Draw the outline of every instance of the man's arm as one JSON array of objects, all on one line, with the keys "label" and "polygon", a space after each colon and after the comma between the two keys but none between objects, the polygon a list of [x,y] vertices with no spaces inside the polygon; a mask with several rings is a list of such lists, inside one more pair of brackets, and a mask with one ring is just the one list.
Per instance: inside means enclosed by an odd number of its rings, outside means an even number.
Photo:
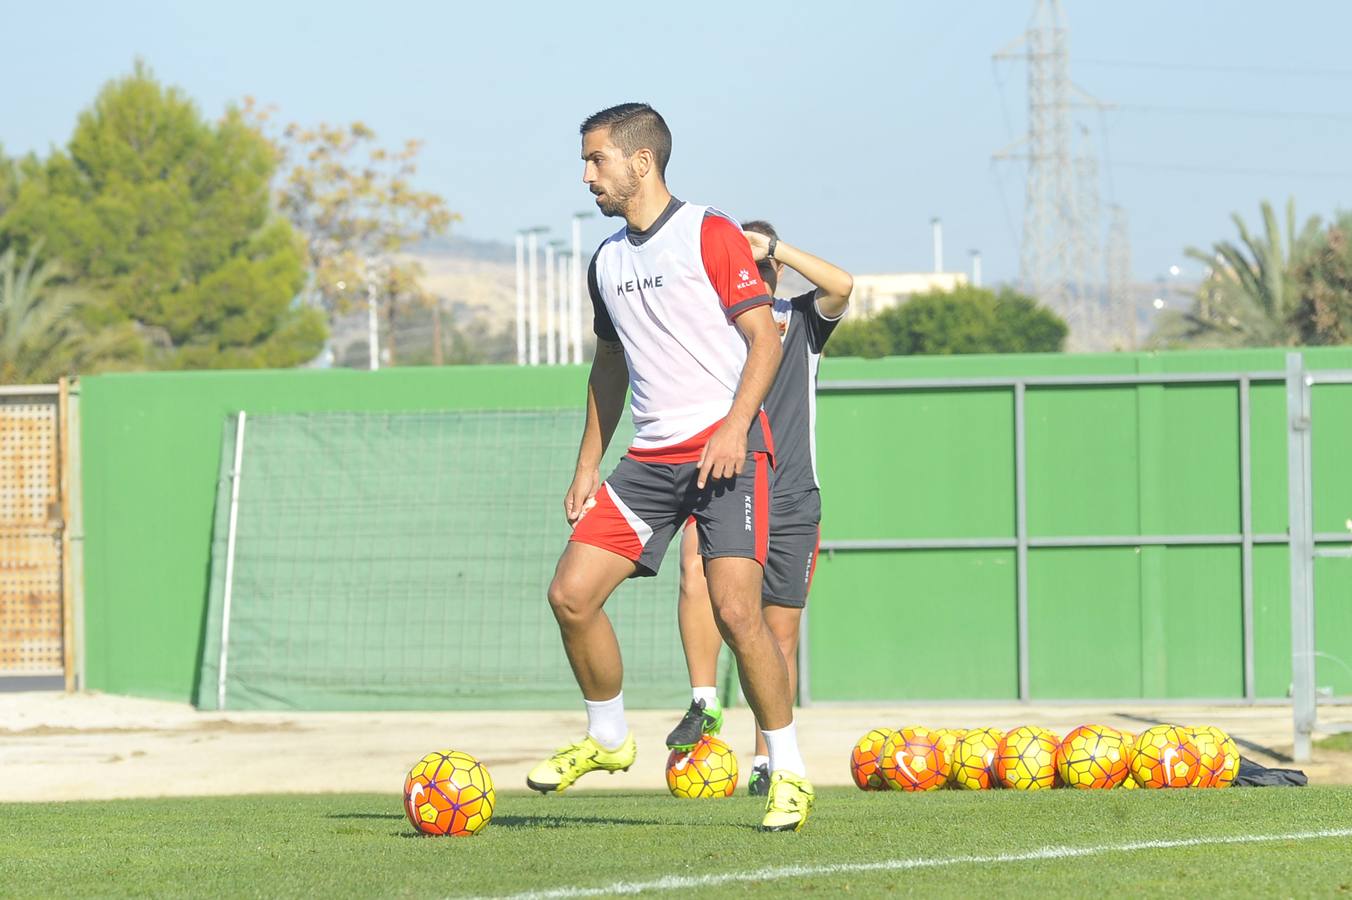
[{"label": "man's arm", "polygon": [[[775,259],[798,272],[816,287],[816,305],[824,318],[838,319],[846,310],[853,287],[853,277],[844,270],[807,252],[781,241],[776,244]],[[753,257],[757,262],[765,258],[769,247],[769,237],[755,232],[747,232],[747,237],[752,249]]]},{"label": "man's arm", "polygon": [[598,338],[595,355],[588,380],[586,418],[573,481],[565,498],[565,514],[569,524],[575,524],[600,486],[600,465],[623,410],[628,386],[628,370],[621,343]]},{"label": "man's arm", "polygon": [[769,306],[763,305],[748,310],[737,317],[734,323],[748,343],[748,353],[739,384],[727,417],[706,444],[699,464],[698,487],[703,489],[708,479],[732,478],[743,470],[745,463],[747,434],[777,374],[782,355],[782,343]]}]

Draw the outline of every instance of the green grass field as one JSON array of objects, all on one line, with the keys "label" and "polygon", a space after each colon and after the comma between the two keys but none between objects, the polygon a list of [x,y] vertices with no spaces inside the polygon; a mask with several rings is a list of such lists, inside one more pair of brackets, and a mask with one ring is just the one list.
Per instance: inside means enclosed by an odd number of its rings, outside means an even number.
[{"label": "green grass field", "polygon": [[416,836],[403,817],[397,794],[245,797],[0,805],[0,892],[7,896],[132,895],[225,896],[465,896],[530,892],[560,897],[622,892],[623,885],[671,888],[667,893],[774,894],[789,889],[930,894],[1039,890],[1062,894],[1306,895],[1352,892],[1352,788],[1099,792],[867,794],[850,789],[824,790],[813,819],[801,834],[761,834],[754,830],[762,803],[743,795],[721,801],[679,801],[660,793],[575,793],[546,797],[514,793],[500,795],[496,818],[473,839]]}]

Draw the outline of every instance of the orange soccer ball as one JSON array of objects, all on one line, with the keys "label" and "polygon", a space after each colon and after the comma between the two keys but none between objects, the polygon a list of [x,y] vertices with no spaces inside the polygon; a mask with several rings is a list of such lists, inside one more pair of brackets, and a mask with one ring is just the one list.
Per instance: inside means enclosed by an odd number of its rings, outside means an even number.
[{"label": "orange soccer ball", "polygon": [[1172,725],[1157,725],[1143,731],[1135,739],[1129,761],[1132,776],[1140,786],[1148,788],[1180,788],[1190,786],[1197,777],[1200,759],[1196,746],[1183,729]]},{"label": "orange soccer ball", "polygon": [[1058,755],[1058,773],[1062,783],[1073,788],[1090,789],[1110,789],[1118,786],[1129,776],[1127,745],[1120,733],[1110,727],[1095,725],[1082,725],[1069,732],[1061,742]]},{"label": "orange soccer ball", "polygon": [[883,750],[886,740],[895,732],[888,728],[874,728],[863,736],[853,747],[850,758],[850,770],[853,781],[861,790],[872,791],[883,791],[891,789],[880,769]]},{"label": "orange soccer ball", "polygon": [[887,738],[884,743],[880,767],[883,777],[893,789],[908,791],[928,791],[943,787],[949,776],[948,758],[944,751],[940,737],[936,732],[919,726],[900,729]]},{"label": "orange soccer ball", "polygon": [[413,766],[406,779],[404,789],[404,808],[410,823],[420,832],[431,835],[471,836],[483,829],[491,819],[495,803],[495,793],[492,780],[486,767],[471,755],[460,751],[449,750],[430,753]]},{"label": "orange soccer ball", "polygon": [[1001,741],[995,755],[995,773],[1004,787],[1022,790],[1035,790],[1055,787],[1057,783],[1057,761],[1059,750],[1059,739],[1051,731],[1033,726],[1023,726],[1008,732]]},{"label": "orange soccer ball", "polygon": [[690,751],[675,750],[670,753],[667,764],[666,775],[667,784],[673,796],[690,799],[707,799],[733,796],[738,780],[738,763],[732,750],[725,742],[711,735],[704,735]]}]

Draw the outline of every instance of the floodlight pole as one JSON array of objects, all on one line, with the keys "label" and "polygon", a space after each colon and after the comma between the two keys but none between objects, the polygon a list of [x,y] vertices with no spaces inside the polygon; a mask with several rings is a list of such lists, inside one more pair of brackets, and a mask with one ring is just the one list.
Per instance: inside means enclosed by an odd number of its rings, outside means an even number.
[{"label": "floodlight pole", "polygon": [[538,236],[548,231],[547,227],[538,226],[524,230],[527,236],[528,276],[528,364],[534,366],[539,365],[539,314],[538,291]]},{"label": "floodlight pole", "polygon": [[559,324],[557,332],[557,359],[560,364],[568,364],[570,360],[570,348],[572,344],[573,328],[571,274],[571,253],[565,249],[566,243],[560,240],[557,253],[556,296],[556,320]]},{"label": "floodlight pole", "polygon": [[544,323],[545,363],[552,366],[557,363],[555,333],[556,329],[555,302],[555,282],[556,278],[555,241],[545,243],[544,252]]},{"label": "floodlight pole", "polygon": [[525,231],[518,231],[515,238],[516,262],[515,268],[516,274],[516,331],[517,365],[526,365],[526,326],[525,303]]},{"label": "floodlight pole", "polygon": [[581,221],[595,216],[594,211],[580,211],[573,214],[571,222],[571,231],[573,259],[570,298],[570,334],[572,346],[572,362],[579,364],[582,360],[582,284],[583,272],[581,264]]}]

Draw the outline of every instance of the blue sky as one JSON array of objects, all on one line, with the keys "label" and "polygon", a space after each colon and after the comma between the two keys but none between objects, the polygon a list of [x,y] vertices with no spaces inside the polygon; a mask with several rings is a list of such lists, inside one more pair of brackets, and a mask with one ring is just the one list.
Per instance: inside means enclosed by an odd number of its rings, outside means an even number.
[{"label": "blue sky", "polygon": [[[462,214],[461,235],[509,241],[517,227],[549,223],[562,232],[571,211],[592,207],[579,175],[577,124],[587,114],[617,101],[645,99],[663,112],[675,134],[669,182],[679,197],[774,221],[787,239],[860,272],[928,269],[930,262],[929,219],[944,218],[947,268],[966,266],[967,249],[980,248],[988,281],[1017,277],[1024,174],[1018,163],[993,164],[990,157],[1025,130],[1026,78],[1022,64],[990,59],[1027,27],[1033,0],[625,4],[348,2],[74,3],[13,4],[5,13],[6,49],[0,56],[0,141],[10,154],[62,145],[102,83],[143,57],[161,79],[184,89],[212,117],[244,94],[278,106],[283,119],[304,122],[364,120],[391,144],[412,137],[426,141],[420,180]],[[1073,82],[1119,111],[1082,114],[1110,160],[1100,187],[1102,205],[1119,202],[1129,214],[1135,276],[1151,280],[1175,264],[1195,275],[1181,248],[1232,236],[1231,211],[1256,223],[1259,201],[1294,196],[1302,215],[1345,209],[1352,189],[1352,61],[1346,61],[1352,4],[1308,0],[1200,2],[1066,0]],[[614,225],[592,219],[583,235],[592,244]],[[1157,68],[1104,62],[1163,63]]]}]

